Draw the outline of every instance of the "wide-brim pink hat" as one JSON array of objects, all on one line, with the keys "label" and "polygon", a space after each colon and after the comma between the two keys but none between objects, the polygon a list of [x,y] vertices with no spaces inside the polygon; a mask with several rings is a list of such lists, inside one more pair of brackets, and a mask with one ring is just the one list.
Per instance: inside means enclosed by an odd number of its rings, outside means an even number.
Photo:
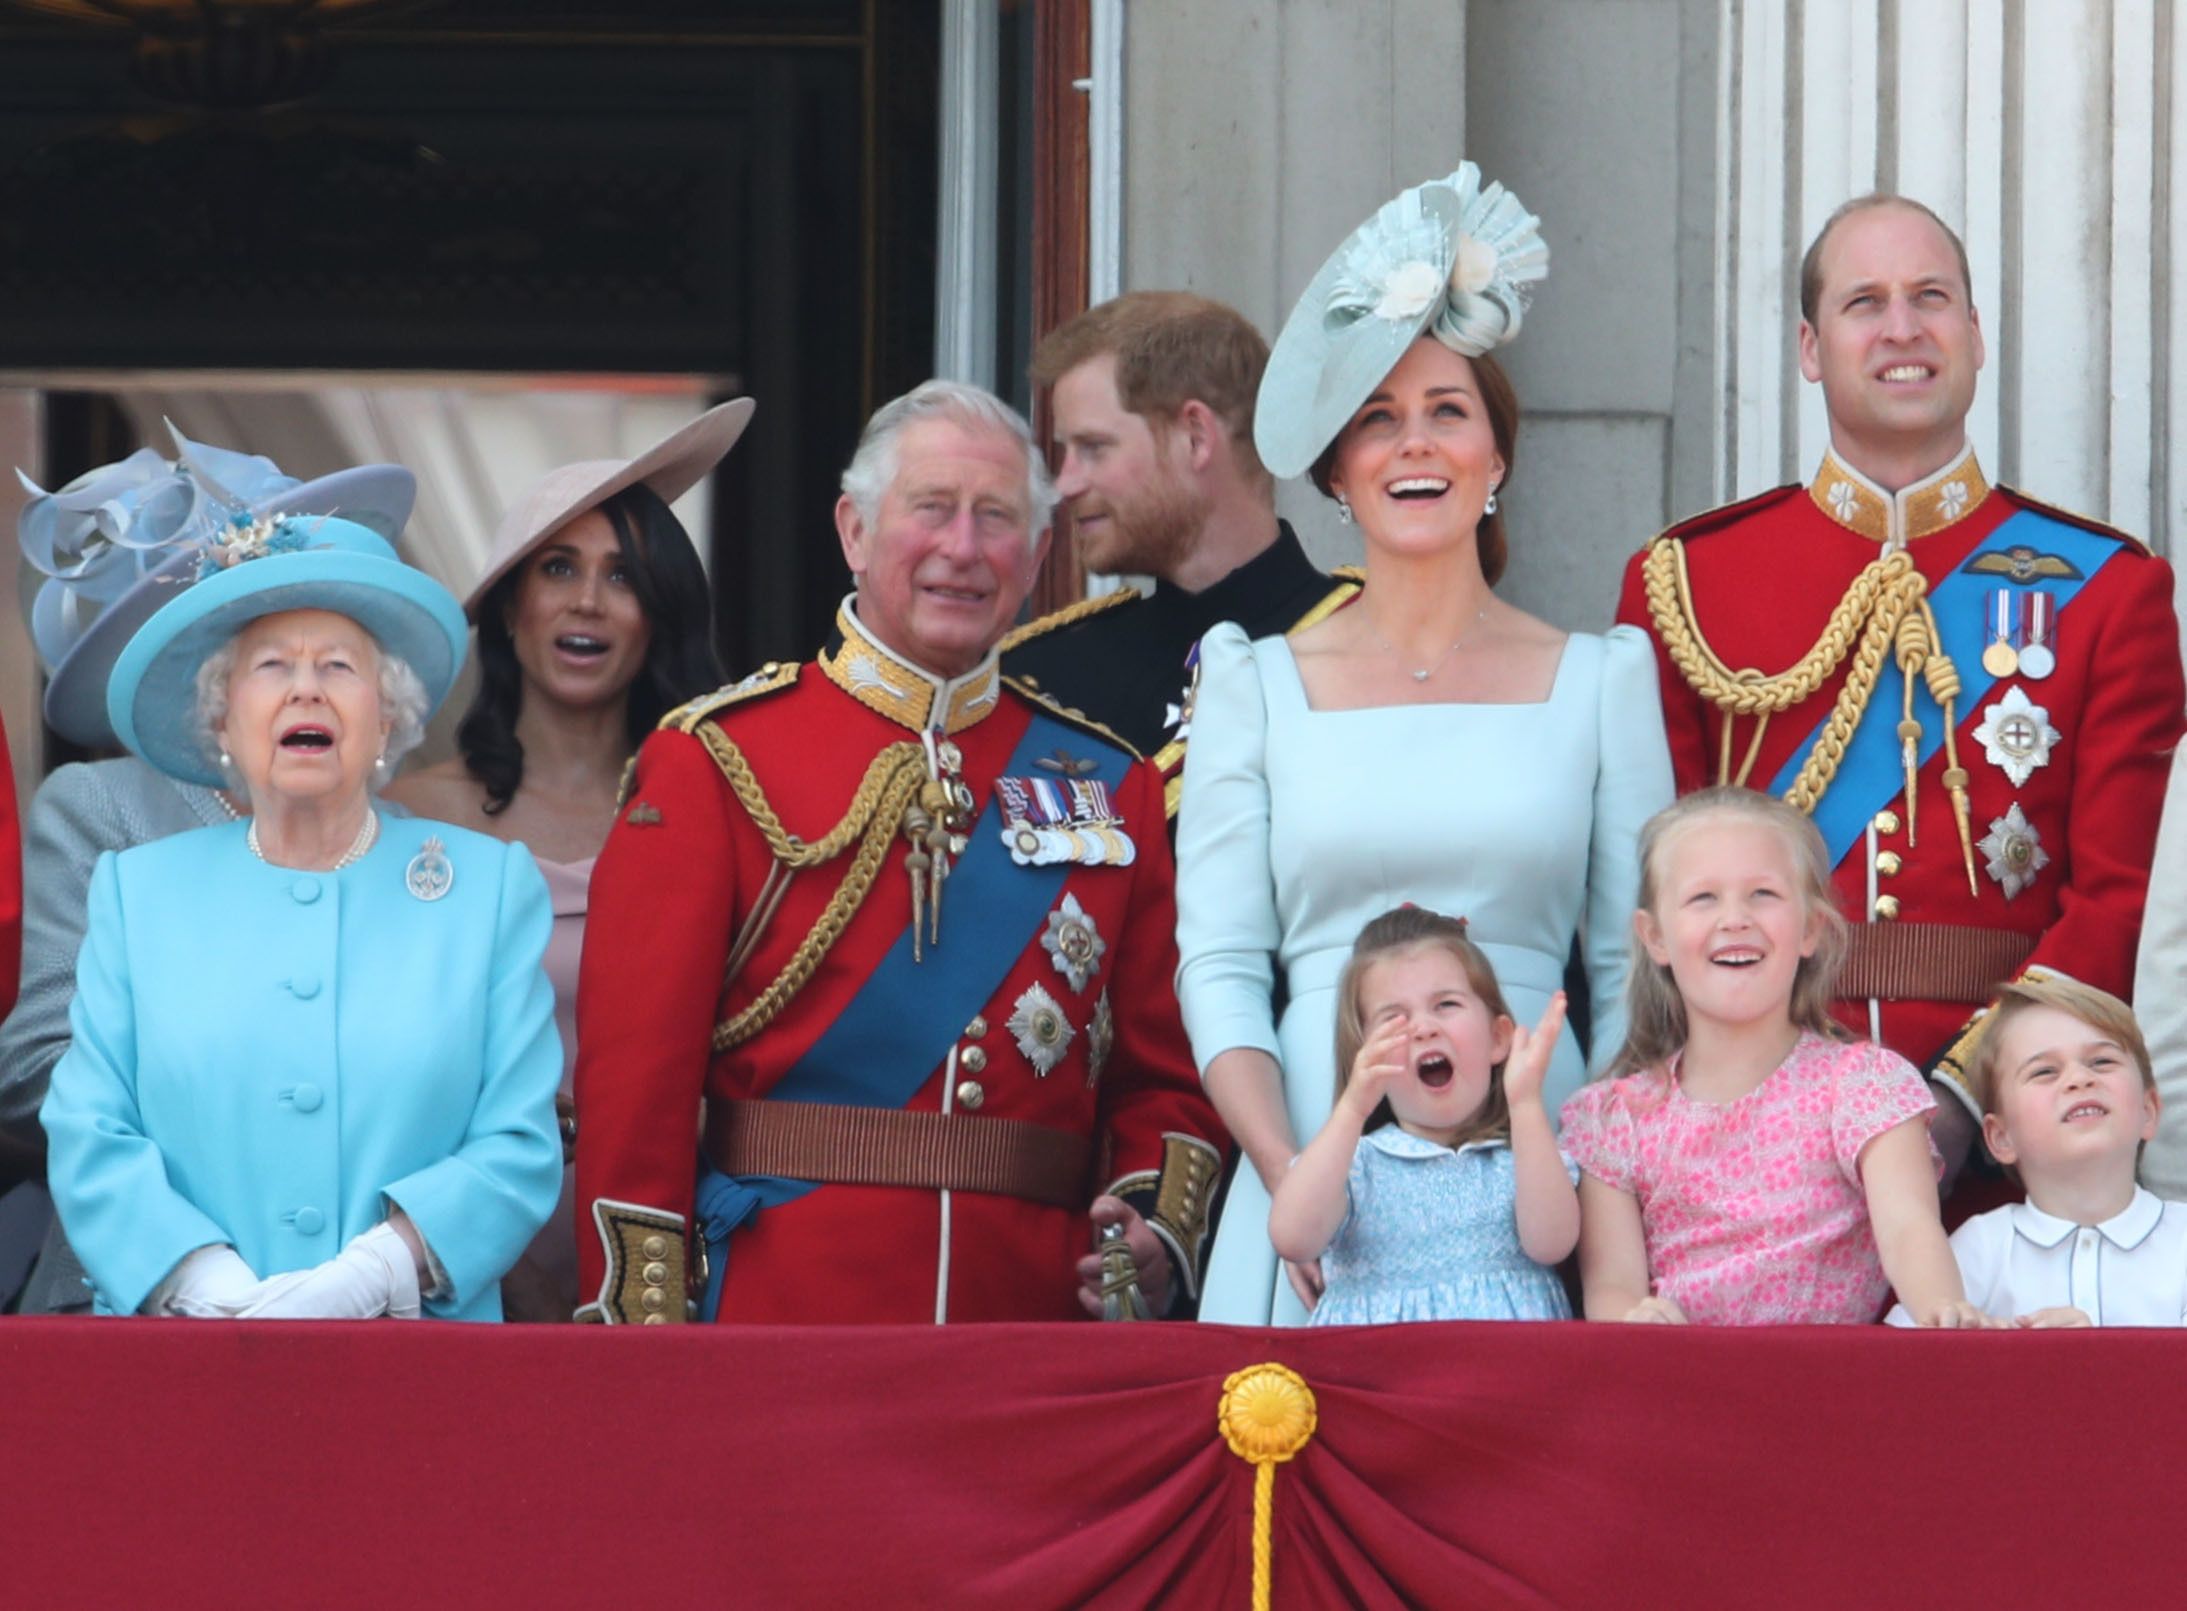
[{"label": "wide-brim pink hat", "polygon": [[480,601],[496,583],[543,541],[573,520],[632,486],[644,484],[668,504],[697,484],[731,450],[746,428],[757,404],[747,397],[719,404],[633,459],[581,461],[551,470],[512,505],[498,527],[485,570],[464,601],[465,614],[475,622]]}]

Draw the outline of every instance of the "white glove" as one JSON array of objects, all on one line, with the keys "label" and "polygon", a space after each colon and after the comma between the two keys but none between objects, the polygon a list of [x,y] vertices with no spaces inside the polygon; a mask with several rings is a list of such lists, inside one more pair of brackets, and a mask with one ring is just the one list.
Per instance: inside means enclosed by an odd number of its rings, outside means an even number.
[{"label": "white glove", "polygon": [[239,1303],[247,1301],[260,1285],[259,1278],[228,1244],[209,1244],[186,1254],[146,1299],[140,1311],[145,1314],[202,1318],[232,1318]]},{"label": "white glove", "polygon": [[352,1240],[338,1256],[314,1268],[276,1277],[261,1284],[243,1305],[232,1312],[245,1319],[369,1319],[384,1316],[401,1319],[418,1319],[422,1311],[416,1264],[406,1244],[391,1226],[384,1222]]}]

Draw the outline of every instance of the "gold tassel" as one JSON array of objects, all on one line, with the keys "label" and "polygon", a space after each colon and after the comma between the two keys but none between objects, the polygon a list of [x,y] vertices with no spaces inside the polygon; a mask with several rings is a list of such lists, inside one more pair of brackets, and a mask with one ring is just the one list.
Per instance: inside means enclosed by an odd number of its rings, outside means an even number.
[{"label": "gold tassel", "polygon": [[1233,1453],[1256,1467],[1253,1518],[1253,1574],[1251,1591],[1253,1611],[1270,1611],[1272,1591],[1272,1515],[1275,1466],[1290,1460],[1311,1441],[1319,1422],[1314,1393],[1297,1373],[1278,1363],[1262,1363],[1227,1376],[1218,1410],[1218,1429]]}]

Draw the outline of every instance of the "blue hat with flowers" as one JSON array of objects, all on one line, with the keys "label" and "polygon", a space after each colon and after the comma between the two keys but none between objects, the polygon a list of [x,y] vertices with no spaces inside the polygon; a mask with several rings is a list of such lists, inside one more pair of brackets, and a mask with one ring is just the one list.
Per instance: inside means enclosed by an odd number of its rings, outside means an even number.
[{"label": "blue hat with flowers", "polygon": [[1519,333],[1526,304],[1525,286],[1546,277],[1549,256],[1535,217],[1498,182],[1483,186],[1477,166],[1467,161],[1449,176],[1410,188],[1383,206],[1337,248],[1301,295],[1273,348],[1258,394],[1254,432],[1257,454],[1271,473],[1284,478],[1304,474],[1420,335],[1428,334],[1469,358],[1483,355]]},{"label": "blue hat with flowers", "polygon": [[78,477],[50,493],[17,471],[31,498],[17,520],[23,563],[42,580],[26,591],[28,627],[48,677],[43,709],[49,726],[76,744],[102,748],[118,741],[107,719],[107,683],[118,654],[155,611],[196,578],[204,542],[214,529],[236,515],[338,514],[394,541],[409,517],[417,493],[413,474],[391,463],[355,467],[307,481],[283,473],[268,459],[190,441],[170,425],[178,453],[171,462],[149,447]]},{"label": "blue hat with flowers", "polygon": [[161,606],[121,651],[107,687],[108,717],[120,742],[162,771],[184,781],[219,787],[223,779],[198,730],[196,679],[200,666],[249,622],[265,616],[303,608],[331,611],[364,626],[384,652],[404,659],[425,685],[429,714],[443,702],[465,657],[468,625],[454,595],[426,573],[402,561],[385,536],[338,515],[236,516],[200,544],[196,582]]}]

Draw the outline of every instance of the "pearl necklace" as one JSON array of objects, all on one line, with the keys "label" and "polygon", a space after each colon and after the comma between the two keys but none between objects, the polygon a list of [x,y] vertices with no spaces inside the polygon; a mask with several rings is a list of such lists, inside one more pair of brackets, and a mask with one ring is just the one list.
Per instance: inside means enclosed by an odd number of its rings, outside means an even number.
[{"label": "pearl necklace", "polygon": [[1401,653],[1391,641],[1377,634],[1377,640],[1398,662],[1415,683],[1424,683],[1444,666],[1456,652],[1473,634],[1486,617],[1488,606],[1484,604],[1476,616],[1433,664],[1423,669],[1414,669],[1405,666]]},{"label": "pearl necklace", "polygon": [[[360,829],[348,848],[327,871],[339,871],[360,859],[376,842],[379,826],[377,814],[368,808]],[[272,865],[261,847],[258,819],[254,816],[247,830],[246,841],[248,848],[257,859]]]}]

